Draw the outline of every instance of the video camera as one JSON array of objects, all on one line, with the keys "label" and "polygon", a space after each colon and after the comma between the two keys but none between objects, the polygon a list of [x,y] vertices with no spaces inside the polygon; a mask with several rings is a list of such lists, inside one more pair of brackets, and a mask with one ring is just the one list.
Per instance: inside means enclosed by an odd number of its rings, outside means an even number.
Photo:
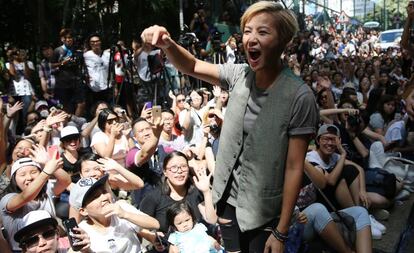
[{"label": "video camera", "polygon": [[216,30],[211,35],[211,41],[212,47],[215,52],[217,52],[221,50],[221,45],[222,43],[221,38],[223,33],[220,32]]},{"label": "video camera", "polygon": [[196,33],[190,32],[182,32],[179,37],[178,41],[179,42],[177,43],[186,48],[189,48],[193,46],[194,45],[198,46],[199,41],[195,34]]}]

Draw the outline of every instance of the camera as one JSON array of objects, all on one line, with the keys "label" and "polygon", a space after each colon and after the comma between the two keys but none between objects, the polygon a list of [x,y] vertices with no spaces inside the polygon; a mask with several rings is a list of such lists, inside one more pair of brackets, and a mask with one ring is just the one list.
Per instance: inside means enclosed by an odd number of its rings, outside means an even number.
[{"label": "camera", "polygon": [[199,41],[195,34],[196,33],[189,32],[185,32],[187,33],[181,33],[178,40],[178,44],[179,44],[185,48],[188,48],[194,46],[192,45],[196,45],[197,46]]},{"label": "camera", "polygon": [[222,33],[218,31],[214,31],[211,35],[211,39],[212,47],[215,52],[217,52],[221,50],[221,39]]},{"label": "camera", "polygon": [[354,129],[358,129],[360,125],[361,121],[360,117],[357,115],[349,115],[347,119],[347,121],[350,127]]},{"label": "camera", "polygon": [[210,133],[214,134],[219,132],[220,130],[219,126],[216,124],[212,124],[208,127],[210,127]]}]

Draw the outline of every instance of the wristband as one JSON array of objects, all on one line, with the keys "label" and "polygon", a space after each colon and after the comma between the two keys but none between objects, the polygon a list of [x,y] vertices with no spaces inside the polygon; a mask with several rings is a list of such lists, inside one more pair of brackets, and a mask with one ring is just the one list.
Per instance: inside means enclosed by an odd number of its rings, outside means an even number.
[{"label": "wristband", "polygon": [[44,172],[48,177],[49,175],[49,177],[53,175],[48,173],[44,170],[41,171]]},{"label": "wristband", "polygon": [[12,119],[14,117],[10,117],[6,112],[5,116],[9,119]]},{"label": "wristband", "polygon": [[288,234],[283,234],[276,229],[278,228],[273,228],[272,231],[272,235],[279,241],[283,243],[287,241],[288,237]]}]

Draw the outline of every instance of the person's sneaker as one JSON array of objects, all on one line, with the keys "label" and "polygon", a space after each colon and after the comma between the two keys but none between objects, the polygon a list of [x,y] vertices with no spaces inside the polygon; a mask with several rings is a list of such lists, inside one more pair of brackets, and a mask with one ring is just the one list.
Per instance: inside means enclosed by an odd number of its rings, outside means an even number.
[{"label": "person's sneaker", "polygon": [[373,215],[368,216],[370,217],[371,224],[371,228],[375,228],[377,229],[382,233],[380,234],[385,234],[386,232],[386,227],[375,219]]},{"label": "person's sneaker", "polygon": [[372,214],[375,218],[375,219],[383,221],[388,219],[390,215],[388,211],[384,209],[377,209],[373,210]]},{"label": "person's sneaker", "polygon": [[380,231],[375,227],[371,226],[372,239],[374,240],[378,240],[382,239],[382,235],[381,231]]}]

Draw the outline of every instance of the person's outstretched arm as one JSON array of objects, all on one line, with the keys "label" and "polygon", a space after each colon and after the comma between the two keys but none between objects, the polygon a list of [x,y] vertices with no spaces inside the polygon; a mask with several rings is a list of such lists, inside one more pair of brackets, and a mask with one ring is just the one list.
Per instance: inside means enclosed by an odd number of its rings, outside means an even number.
[{"label": "person's outstretched arm", "polygon": [[219,85],[219,72],[218,65],[213,64],[202,61],[196,58],[192,54],[172,40],[169,33],[165,27],[155,25],[146,29],[142,32],[141,36],[143,43],[148,43],[152,45],[162,49],[165,53],[170,62],[181,72],[215,85]]}]

